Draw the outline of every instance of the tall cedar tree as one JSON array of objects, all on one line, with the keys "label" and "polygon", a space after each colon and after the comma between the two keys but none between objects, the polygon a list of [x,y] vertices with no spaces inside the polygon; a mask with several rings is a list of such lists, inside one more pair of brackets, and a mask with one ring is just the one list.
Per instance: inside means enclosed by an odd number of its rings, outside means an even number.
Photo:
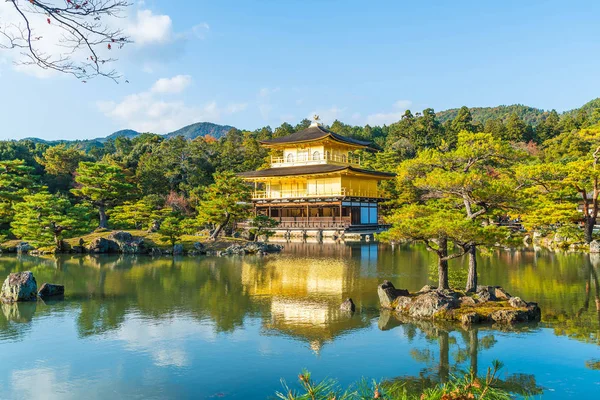
[{"label": "tall cedar tree", "polygon": [[107,216],[106,212],[108,208],[117,206],[132,196],[133,186],[127,182],[125,174],[121,167],[101,162],[81,162],[76,172],[76,176],[75,180],[79,187],[71,190],[74,195],[88,201],[98,209],[99,217],[99,228],[108,228]]},{"label": "tall cedar tree", "polygon": [[199,212],[198,219],[201,224],[211,224],[216,226],[211,235],[211,240],[216,240],[223,229],[226,226],[231,222],[242,219],[248,216],[250,203],[251,199],[250,188],[243,180],[232,172],[226,171],[214,174],[215,183],[208,187],[198,207]]}]

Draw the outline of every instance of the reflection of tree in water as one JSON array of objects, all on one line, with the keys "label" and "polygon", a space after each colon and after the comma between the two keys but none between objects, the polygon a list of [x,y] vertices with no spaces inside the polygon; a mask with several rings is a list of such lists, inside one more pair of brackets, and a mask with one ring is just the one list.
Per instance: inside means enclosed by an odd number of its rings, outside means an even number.
[{"label": "reflection of tree in water", "polygon": [[[489,349],[494,346],[496,340],[491,332],[491,327],[485,327],[466,328],[460,325],[445,322],[418,320],[401,317],[383,309],[380,319],[379,327],[383,329],[392,329],[399,326],[403,330],[406,337],[411,341],[420,333],[430,342],[438,342],[437,358],[435,352],[427,348],[422,349],[412,348],[409,355],[416,361],[427,365],[421,370],[418,376],[403,376],[388,380],[384,384],[391,385],[403,384],[409,394],[417,395],[425,389],[448,381],[451,375],[459,375],[464,372],[471,371],[478,375],[483,372],[479,370],[478,360],[480,352]],[[534,375],[526,374],[511,374],[506,376],[504,380],[498,380],[495,386],[519,395],[527,396],[540,394],[544,391],[537,384]],[[469,368],[463,365],[469,359]],[[451,353],[455,363],[451,364]],[[517,327],[512,327],[513,330],[521,330]],[[485,335],[481,336],[482,331],[487,331]]]},{"label": "reflection of tree in water", "polygon": [[[29,270],[33,271],[39,284],[46,282],[64,284],[66,288],[65,304],[78,309],[77,320],[80,334],[84,336],[98,334],[119,328],[130,312],[155,319],[170,318],[177,313],[193,316],[200,320],[211,320],[217,331],[230,331],[242,325],[245,315],[255,312],[256,306],[252,304],[241,283],[241,272],[238,261],[226,258],[176,259],[169,257],[160,258],[121,256],[63,256],[56,258],[20,257],[4,257],[0,262],[0,274],[6,275],[10,272]],[[22,331],[24,327],[14,327],[15,313],[8,318],[4,314],[0,314],[0,333],[7,334],[8,330]],[[37,309],[36,314],[41,315],[51,312],[50,306]]]},{"label": "reflection of tree in water", "polygon": [[[564,335],[589,343],[595,343],[600,345],[600,284],[598,276],[598,270],[600,267],[600,254],[589,254],[589,261],[585,262],[584,269],[585,282],[581,286],[581,292],[586,293],[581,304],[575,313],[569,313],[564,311],[551,314],[546,316],[545,320],[553,327],[555,335]],[[594,306],[590,307],[592,292],[594,297]]]},{"label": "reflection of tree in water", "polygon": [[0,316],[0,340],[9,339],[13,340],[21,338],[25,332],[29,330],[31,326],[29,323],[31,322],[36,311],[37,306],[37,302],[28,302],[26,303],[16,303],[8,304],[0,303],[0,307],[1,311]]}]

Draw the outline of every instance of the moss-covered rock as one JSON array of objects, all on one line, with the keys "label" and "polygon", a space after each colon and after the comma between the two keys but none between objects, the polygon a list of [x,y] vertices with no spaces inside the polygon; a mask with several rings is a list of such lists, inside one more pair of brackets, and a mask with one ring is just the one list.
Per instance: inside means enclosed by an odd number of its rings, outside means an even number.
[{"label": "moss-covered rock", "polygon": [[418,292],[412,294],[407,291],[398,291],[391,282],[387,281],[377,287],[380,300],[380,304],[383,309],[393,310],[396,314],[418,319],[457,321],[467,325],[481,323],[502,323],[511,324],[521,322],[540,321],[541,313],[539,306],[535,303],[528,303],[517,297],[513,297],[505,290],[498,286],[479,286],[476,293],[466,293],[454,290],[440,290],[430,287],[425,287]]}]

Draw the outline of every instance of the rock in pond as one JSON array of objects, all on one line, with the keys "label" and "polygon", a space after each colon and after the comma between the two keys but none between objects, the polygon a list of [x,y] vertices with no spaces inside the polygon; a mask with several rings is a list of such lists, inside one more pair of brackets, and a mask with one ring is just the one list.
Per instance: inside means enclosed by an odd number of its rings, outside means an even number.
[{"label": "rock in pond", "polygon": [[402,289],[396,289],[393,284],[389,281],[385,280],[382,284],[378,285],[378,294],[380,302],[381,307],[391,309],[395,307],[393,303],[396,298],[400,296],[408,296],[409,294],[408,290]]},{"label": "rock in pond", "polygon": [[152,249],[151,247],[149,254],[154,257],[161,256],[163,254],[161,250],[161,249],[154,247]]},{"label": "rock in pond", "polygon": [[47,283],[43,283],[38,293],[39,296],[43,299],[45,299],[55,297],[59,297],[64,296],[64,286],[62,285]]},{"label": "rock in pond", "polygon": [[243,244],[234,244],[230,246],[226,249],[217,253],[220,256],[239,255],[252,254],[256,254],[260,253],[264,254],[271,253],[276,253],[281,251],[283,247],[282,245],[262,242],[250,242]]},{"label": "rock in pond", "polygon": [[9,274],[9,275],[3,283],[0,295],[0,299],[2,302],[9,303],[24,301],[33,301],[37,300],[37,283],[32,272],[28,271],[23,272]]},{"label": "rock in pond", "polygon": [[439,312],[444,311],[448,311],[455,308],[458,308],[459,304],[457,297],[447,294],[442,291],[433,291],[418,295],[408,308],[408,314],[413,317],[426,317],[430,318]]},{"label": "rock in pond", "polygon": [[173,255],[182,255],[184,251],[183,245],[181,244],[175,244],[173,247]]},{"label": "rock in pond", "polygon": [[351,298],[348,298],[340,305],[340,309],[343,311],[350,312],[354,312],[355,310],[355,305],[352,300]]},{"label": "rock in pond", "polygon": [[592,253],[600,253],[600,241],[594,240],[589,244],[589,252]]},{"label": "rock in pond", "polygon": [[465,325],[490,322],[510,324],[521,322],[536,322],[541,320],[541,311],[536,303],[528,303],[517,297],[513,297],[500,286],[478,286],[476,294],[465,294],[461,291],[456,291],[449,289],[438,289],[427,286],[423,288],[418,292],[411,294],[404,290],[398,290],[387,280],[377,287],[383,314],[393,308],[396,318],[404,318],[424,320],[453,321],[459,321]]},{"label": "rock in pond", "polygon": [[118,253],[120,251],[120,247],[118,243],[113,240],[108,239],[100,237],[95,239],[88,245],[87,249],[89,253],[96,254]]},{"label": "rock in pond", "polygon": [[518,308],[525,308],[527,307],[527,303],[519,297],[513,297],[509,299],[509,303],[511,307]]},{"label": "rock in pond", "polygon": [[21,243],[17,244],[15,248],[17,253],[20,254],[25,254],[34,249],[35,248],[28,243],[26,242],[19,242]]}]

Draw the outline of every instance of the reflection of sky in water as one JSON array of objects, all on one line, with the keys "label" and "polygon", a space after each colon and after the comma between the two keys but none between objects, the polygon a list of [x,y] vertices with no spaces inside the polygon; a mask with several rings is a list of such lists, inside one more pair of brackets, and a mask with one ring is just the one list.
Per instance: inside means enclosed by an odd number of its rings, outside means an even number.
[{"label": "reflection of sky in water", "polygon": [[[502,380],[515,380],[521,374],[534,374],[536,383],[544,388],[544,398],[586,397],[600,389],[600,372],[587,369],[584,361],[600,357],[597,335],[600,326],[594,311],[594,286],[590,292],[590,306],[574,324],[591,324],[590,329],[574,334],[566,322],[555,331],[579,336],[578,340],[556,335],[553,329],[535,327],[526,332],[502,332],[485,328],[470,332],[427,324],[401,324],[394,319],[379,318],[375,288],[381,278],[393,278],[401,287],[418,288],[427,282],[430,254],[364,244],[350,248],[338,245],[293,248],[281,256],[258,258],[155,260],[148,258],[95,260],[93,269],[78,260],[62,260],[58,266],[37,267],[38,280],[68,284],[66,302],[2,308],[0,315],[0,398],[215,398],[263,399],[278,390],[280,377],[292,382],[303,368],[311,370],[316,378],[336,377],[345,385],[364,377],[383,378],[415,377],[421,374],[434,378],[444,371],[439,362],[447,356],[451,373],[472,363],[473,337],[478,344],[475,358],[480,374],[497,358],[505,363]],[[482,279],[498,282],[528,299],[537,298],[547,311],[572,318],[585,301],[589,267],[579,256],[507,253],[495,259],[481,259]],[[339,311],[340,301],[352,296],[360,312],[350,315]],[[7,268],[33,269],[27,258]],[[5,262],[11,258],[0,259],[0,273],[8,272]]]}]

